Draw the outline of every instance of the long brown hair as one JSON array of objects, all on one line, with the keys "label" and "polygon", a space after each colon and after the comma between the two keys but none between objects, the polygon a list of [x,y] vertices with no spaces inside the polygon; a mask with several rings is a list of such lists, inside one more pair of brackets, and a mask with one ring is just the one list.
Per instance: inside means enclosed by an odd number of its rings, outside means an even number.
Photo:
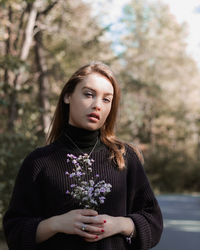
[{"label": "long brown hair", "polygon": [[[110,158],[114,160],[118,164],[119,169],[123,169],[125,166],[124,158],[123,156],[125,153],[125,148],[124,143],[117,139],[115,135],[114,131],[119,103],[120,97],[120,91],[118,83],[113,73],[108,66],[101,62],[93,62],[83,66],[74,73],[68,81],[63,88],[59,98],[58,102],[53,118],[51,125],[49,134],[47,139],[47,143],[54,142],[61,134],[69,118],[69,105],[64,103],[64,97],[66,94],[72,94],[77,84],[90,74],[95,73],[102,75],[108,79],[111,83],[114,89],[114,93],[110,112],[104,124],[100,129],[100,134],[101,140],[110,150],[111,155]],[[133,146],[133,150],[137,152],[135,148]]]}]

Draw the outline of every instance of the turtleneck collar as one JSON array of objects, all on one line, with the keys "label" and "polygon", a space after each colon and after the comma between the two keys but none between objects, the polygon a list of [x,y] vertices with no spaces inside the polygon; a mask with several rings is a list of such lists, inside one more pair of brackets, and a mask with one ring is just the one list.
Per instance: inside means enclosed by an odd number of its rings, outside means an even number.
[{"label": "turtleneck collar", "polygon": [[[88,130],[81,128],[76,127],[69,124],[67,124],[64,129],[64,132],[62,137],[64,141],[64,143],[70,146],[70,148],[75,149],[73,150],[77,151],[77,149],[73,144],[71,141],[71,140],[77,145],[80,150],[84,152],[84,153],[89,151],[90,149],[94,147],[95,143],[96,143],[98,138],[99,138],[99,141],[96,146],[95,149],[100,149],[98,148],[102,147],[102,143],[100,141],[100,130],[96,130],[94,131]],[[70,140],[69,138],[70,136]]]}]

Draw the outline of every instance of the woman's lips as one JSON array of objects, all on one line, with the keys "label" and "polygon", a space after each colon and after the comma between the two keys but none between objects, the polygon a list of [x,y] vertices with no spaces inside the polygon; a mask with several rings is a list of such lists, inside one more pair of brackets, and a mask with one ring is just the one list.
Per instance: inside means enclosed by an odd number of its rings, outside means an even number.
[{"label": "woman's lips", "polygon": [[97,118],[88,116],[89,121],[94,122],[92,123],[97,123],[99,120]]},{"label": "woman's lips", "polygon": [[99,114],[95,113],[90,113],[92,114],[87,115],[88,119],[93,122],[97,122],[101,119],[100,118]]}]

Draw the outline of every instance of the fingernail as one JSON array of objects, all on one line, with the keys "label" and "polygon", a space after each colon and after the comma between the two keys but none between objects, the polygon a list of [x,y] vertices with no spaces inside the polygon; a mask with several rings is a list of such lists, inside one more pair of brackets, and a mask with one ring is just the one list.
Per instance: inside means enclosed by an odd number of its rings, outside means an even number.
[{"label": "fingernail", "polygon": [[104,232],[103,228],[101,231],[102,232]]},{"label": "fingernail", "polygon": [[104,223],[106,223],[106,220],[104,220]]},{"label": "fingernail", "polygon": [[96,236],[95,239],[98,239],[98,236]]}]

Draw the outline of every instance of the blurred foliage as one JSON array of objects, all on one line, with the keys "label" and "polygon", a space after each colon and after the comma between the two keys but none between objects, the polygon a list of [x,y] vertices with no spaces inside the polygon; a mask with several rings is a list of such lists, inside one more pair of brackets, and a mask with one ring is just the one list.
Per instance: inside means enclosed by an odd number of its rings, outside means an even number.
[{"label": "blurred foliage", "polygon": [[27,154],[31,152],[35,148],[42,144],[42,142],[37,140],[39,139],[35,136],[27,136],[26,134],[20,133],[5,133],[0,135],[0,142],[1,146],[0,151],[0,164],[1,166],[0,171],[1,181],[0,185],[1,201],[1,206],[0,208],[2,213],[8,205],[8,202],[10,198],[15,179],[23,160]]},{"label": "blurred foliage", "polygon": [[[19,133],[11,133],[8,132],[0,134],[0,167],[0,198],[1,196],[0,203],[0,222],[2,226],[2,216],[7,208],[9,203],[17,174],[24,158],[27,155],[37,147],[40,145],[44,144],[44,141],[40,140],[37,136],[25,134],[23,132]],[[2,235],[0,227],[0,236]]]},{"label": "blurred foliage", "polygon": [[131,143],[138,144],[145,156],[145,169],[154,189],[158,192],[200,192],[200,106],[199,89],[200,73],[195,62],[187,53],[185,39],[187,35],[185,27],[179,24],[170,12],[168,7],[160,2],[150,3],[146,0],[132,0],[124,9],[123,17],[120,21],[123,28],[117,43],[124,50],[119,53],[113,50],[113,42],[107,38],[113,35],[112,23],[107,22],[104,26],[101,17],[105,18],[107,8],[103,7],[103,13],[93,14],[91,5],[79,0],[73,1],[57,0],[11,0],[7,1],[1,0],[0,5],[0,14],[2,29],[0,33],[0,106],[1,123],[0,132],[0,220],[7,207],[12,191],[16,175],[25,156],[38,146],[45,144],[45,136],[57,102],[62,87],[72,73],[79,67],[93,60],[103,61],[112,67],[119,81],[122,93],[117,134],[120,138]]},{"label": "blurred foliage", "polygon": [[153,187],[156,191],[164,193],[182,193],[183,191],[192,192],[200,192],[200,186],[199,179],[200,175],[199,166],[199,162],[193,158],[189,157],[186,152],[175,150],[171,150],[167,147],[162,147],[158,146],[155,151],[149,153],[146,157],[146,171],[151,181]]}]

